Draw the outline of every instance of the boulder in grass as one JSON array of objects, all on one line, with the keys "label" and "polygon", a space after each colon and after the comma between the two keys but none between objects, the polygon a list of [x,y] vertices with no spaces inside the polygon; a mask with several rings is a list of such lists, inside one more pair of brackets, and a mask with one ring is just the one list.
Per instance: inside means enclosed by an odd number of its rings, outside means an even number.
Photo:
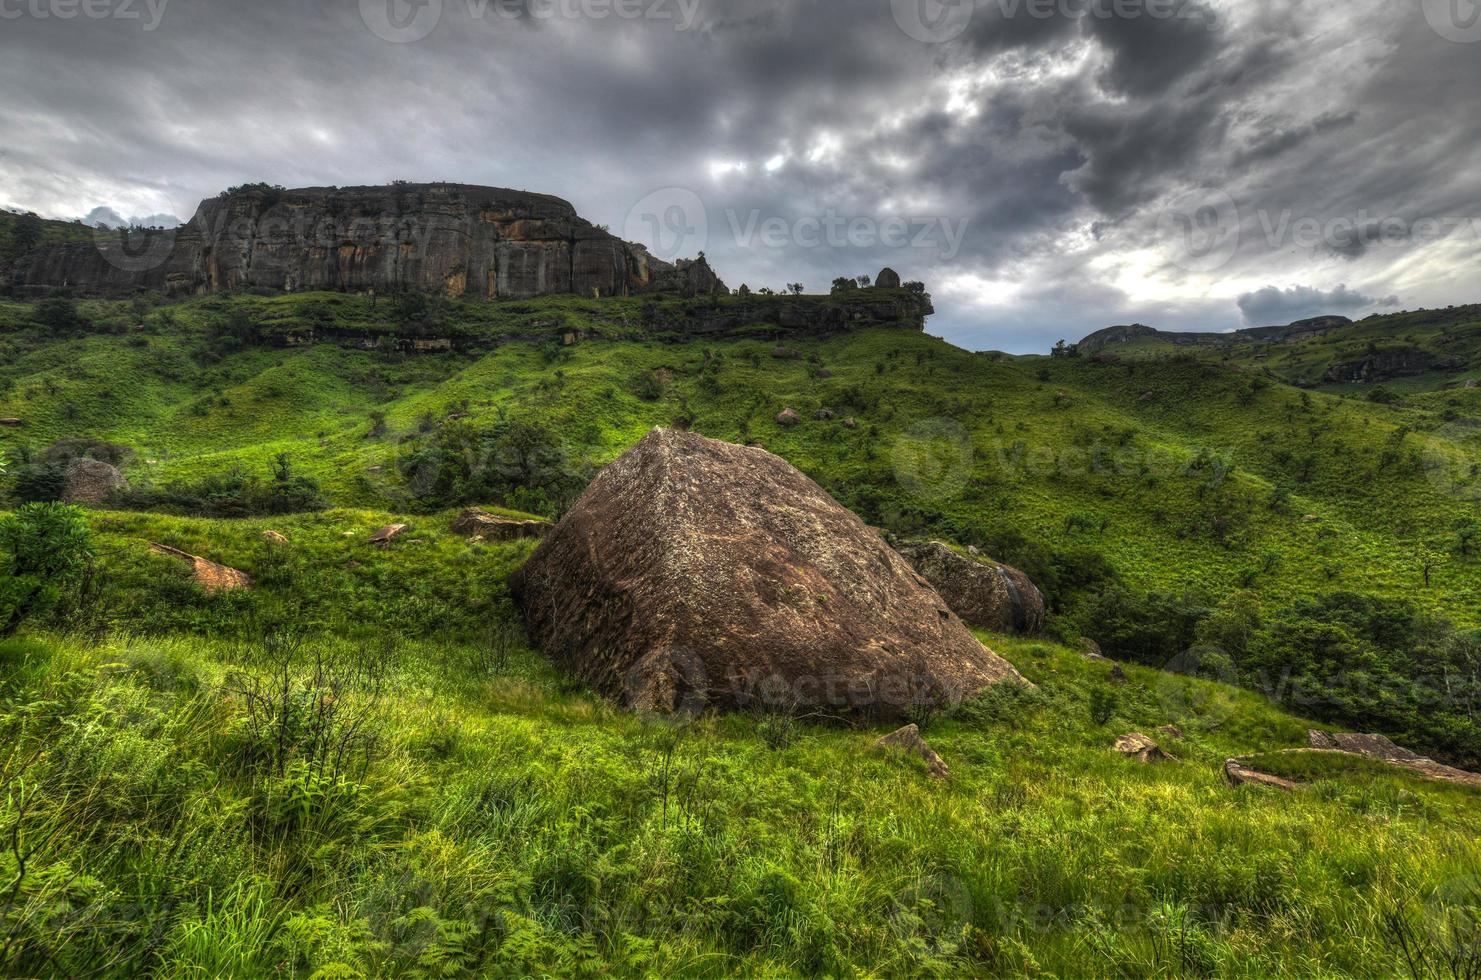
[{"label": "boulder in grass", "polygon": [[370,539],[370,543],[382,547],[387,547],[408,530],[408,525],[402,524],[392,524],[384,527],[375,532]]},{"label": "boulder in grass", "polygon": [[799,471],[772,453],[658,428],[601,473],[510,582],[534,644],[575,675],[634,709],[676,713],[707,708],[810,709],[820,713],[901,717],[920,707],[953,705],[998,682],[1026,683],[1012,666],[979,643],[925,580],[860,520]]},{"label": "boulder in grass", "polygon": [[451,528],[453,533],[473,538],[481,538],[487,541],[507,541],[543,538],[553,525],[544,520],[510,518],[491,513],[481,508],[473,507],[464,510],[454,522]]},{"label": "boulder in grass", "polygon": [[1160,747],[1157,743],[1141,733],[1133,732],[1118,738],[1113,747],[1118,752],[1133,758],[1142,763],[1147,764],[1174,760],[1172,756]]},{"label": "boulder in grass", "polygon": [[932,778],[945,779],[950,776],[950,769],[937,753],[923,740],[917,724],[911,724],[877,740],[874,746],[875,750],[891,750],[902,751],[921,758],[925,763]]},{"label": "boulder in grass", "polygon": [[263,532],[262,536],[263,540],[269,544],[277,546],[288,545],[289,539],[280,532],[273,530],[268,530]]},{"label": "boulder in grass", "polygon": [[776,416],[776,420],[777,424],[788,428],[793,427],[799,424],[801,420],[800,416],[792,408],[786,408]]},{"label": "boulder in grass", "polygon": [[1024,573],[1005,565],[958,550],[943,542],[922,542],[902,545],[900,551],[937,590],[959,616],[971,625],[996,632],[1026,635],[1041,632],[1045,621],[1046,605],[1042,593]]},{"label": "boulder in grass", "polygon": [[103,503],[112,492],[128,488],[128,483],[119,469],[111,464],[82,456],[71,461],[66,470],[62,501],[72,504],[98,505]]},{"label": "boulder in grass", "polygon": [[7,427],[21,427],[25,424],[22,419],[13,417],[0,417],[0,426]]},{"label": "boulder in grass", "polygon": [[212,594],[250,588],[253,582],[246,573],[172,547],[152,542],[149,547],[154,553],[177,559],[191,566],[193,578],[204,591]]}]

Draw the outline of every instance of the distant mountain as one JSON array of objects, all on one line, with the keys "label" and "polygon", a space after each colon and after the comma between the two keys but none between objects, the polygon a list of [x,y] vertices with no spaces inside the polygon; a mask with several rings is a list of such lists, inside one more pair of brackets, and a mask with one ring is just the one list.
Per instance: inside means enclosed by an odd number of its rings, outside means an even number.
[{"label": "distant mountain", "polygon": [[1266,371],[1278,379],[1302,387],[1397,384],[1408,390],[1432,390],[1450,387],[1474,387],[1481,383],[1481,304],[1436,310],[1423,310],[1371,316],[1355,322],[1341,316],[1327,316],[1298,321],[1289,325],[1252,328],[1224,333],[1168,332],[1140,324],[1110,327],[1087,336],[1075,349],[1080,355],[1104,358],[1144,358],[1181,354]]}]

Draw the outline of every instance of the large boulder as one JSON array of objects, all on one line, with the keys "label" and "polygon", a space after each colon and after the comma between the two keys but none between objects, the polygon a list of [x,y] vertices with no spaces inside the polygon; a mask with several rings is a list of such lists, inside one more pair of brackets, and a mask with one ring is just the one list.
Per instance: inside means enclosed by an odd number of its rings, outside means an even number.
[{"label": "large boulder", "polygon": [[125,488],[129,485],[120,470],[111,464],[94,459],[84,457],[72,460],[66,469],[63,496],[65,502],[74,504],[97,505],[103,503],[112,492]]},{"label": "large boulder", "polygon": [[898,289],[902,287],[902,283],[901,278],[897,272],[891,268],[887,267],[882,269],[878,276],[874,279],[873,283],[876,288],[887,289]]},{"label": "large boulder", "polygon": [[670,712],[716,707],[805,709],[900,717],[914,708],[954,703],[1000,681],[1025,682],[1012,666],[981,645],[928,584],[874,532],[793,466],[763,450],[728,444],[685,432],[657,428],[602,473],[510,582],[533,642],[568,670],[634,709]]},{"label": "large boulder", "polygon": [[924,542],[901,545],[901,552],[920,574],[928,580],[962,619],[975,627],[1002,633],[1033,634],[1042,630],[1045,618],[1045,601],[1041,592],[1024,573],[1005,565],[960,551],[942,542]]},{"label": "large boulder", "polygon": [[544,520],[511,518],[489,512],[480,507],[471,507],[462,511],[451,526],[453,533],[475,538],[500,542],[543,537],[552,526]]}]

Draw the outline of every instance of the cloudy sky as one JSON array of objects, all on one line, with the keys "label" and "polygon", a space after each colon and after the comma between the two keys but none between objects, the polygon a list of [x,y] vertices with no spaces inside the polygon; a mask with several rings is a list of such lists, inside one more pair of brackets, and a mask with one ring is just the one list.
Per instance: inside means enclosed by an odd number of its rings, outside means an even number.
[{"label": "cloudy sky", "polygon": [[1332,312],[1357,317],[1380,311],[1481,300],[1481,8],[1468,0],[793,0],[0,0],[0,204],[70,219],[104,207],[121,216],[191,215],[198,201],[236,183],[261,180],[293,186],[443,179],[546,191],[570,199],[585,216],[666,255],[704,250],[730,285],[826,287],[836,275],[873,274],[886,264],[929,285],[939,309],[930,329],[967,348],[1035,351],[1113,323],[1143,322],[1164,328],[1222,330]]}]

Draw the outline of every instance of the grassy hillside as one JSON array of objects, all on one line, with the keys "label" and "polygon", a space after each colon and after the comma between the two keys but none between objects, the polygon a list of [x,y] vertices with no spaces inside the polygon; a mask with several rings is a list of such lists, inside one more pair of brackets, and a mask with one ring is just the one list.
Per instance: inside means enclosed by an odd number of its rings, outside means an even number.
[{"label": "grassy hillside", "polygon": [[[669,328],[704,304],[561,298],[521,303],[439,303],[320,294],[155,302],[0,303],[0,419],[11,500],[44,495],[73,455],[118,459],[132,486],[89,517],[97,558],[92,575],[0,654],[0,972],[15,975],[676,975],[1431,976],[1476,954],[1481,796],[1372,765],[1306,767],[1296,794],[1224,784],[1225,759],[1302,745],[1310,725],[1380,731],[1464,765],[1481,762],[1481,540],[1471,528],[1481,491],[1481,391],[1461,389],[1381,401],[1297,388],[1239,359],[1011,357],[965,352],[911,329],[880,327],[816,336],[758,324],[687,343]],[[713,716],[683,723],[630,716],[570,682],[524,645],[505,583],[532,545],[471,542],[448,529],[457,508],[474,502],[557,516],[594,472],[658,424],[766,445],[887,532],[974,544],[1029,571],[1051,600],[1049,638],[984,637],[1038,686],[996,693],[921,721],[954,775],[932,782],[918,763],[869,751],[883,728],[782,716]],[[253,590],[208,596],[153,542],[248,572]],[[1109,749],[1117,735],[1173,724],[1184,736],[1157,736],[1179,761],[1142,767]],[[1126,663],[1124,682],[1078,652],[1085,637]],[[411,526],[389,549],[370,545],[372,531],[394,521]]]},{"label": "grassy hillside", "polygon": [[1481,381],[1481,306],[1464,306],[1438,310],[1424,310],[1371,316],[1353,324],[1307,336],[1298,330],[1287,340],[1272,328],[1221,335],[1197,335],[1198,344],[1186,335],[1152,332],[1105,344],[1101,350],[1110,356],[1138,358],[1192,357],[1263,372],[1291,384],[1369,398],[1377,384],[1383,386],[1378,399],[1462,388],[1469,381]]},{"label": "grassy hillside", "polygon": [[[0,776],[8,791],[0,826],[26,860],[0,851],[0,878],[12,883],[0,922],[0,964],[8,975],[363,975],[960,975],[1390,975],[1404,971],[1403,939],[1422,942],[1428,965],[1472,943],[1481,795],[1369,766],[1326,772],[1295,794],[1224,785],[1225,758],[1303,744],[1308,724],[1223,685],[1132,667],[1118,687],[1104,667],[1052,643],[984,636],[1038,686],[997,692],[926,722],[925,734],[953,769],[949,782],[931,781],[918,761],[869,751],[881,728],[825,725],[784,717],[715,716],[683,723],[633,717],[567,682],[516,640],[497,634],[500,579],[529,545],[472,546],[429,517],[385,552],[365,544],[385,513],[336,512],[244,524],[107,513],[96,519],[112,582],[128,600],[115,614],[134,628],[101,641],[45,635],[0,644]],[[177,561],[146,554],[145,541],[163,540],[250,568],[262,579],[256,593],[206,597],[188,585]],[[1146,768],[1109,750],[1116,735],[1175,723],[1185,737],[1158,736],[1179,761]],[[258,532],[271,527],[291,539],[275,560]]]}]

